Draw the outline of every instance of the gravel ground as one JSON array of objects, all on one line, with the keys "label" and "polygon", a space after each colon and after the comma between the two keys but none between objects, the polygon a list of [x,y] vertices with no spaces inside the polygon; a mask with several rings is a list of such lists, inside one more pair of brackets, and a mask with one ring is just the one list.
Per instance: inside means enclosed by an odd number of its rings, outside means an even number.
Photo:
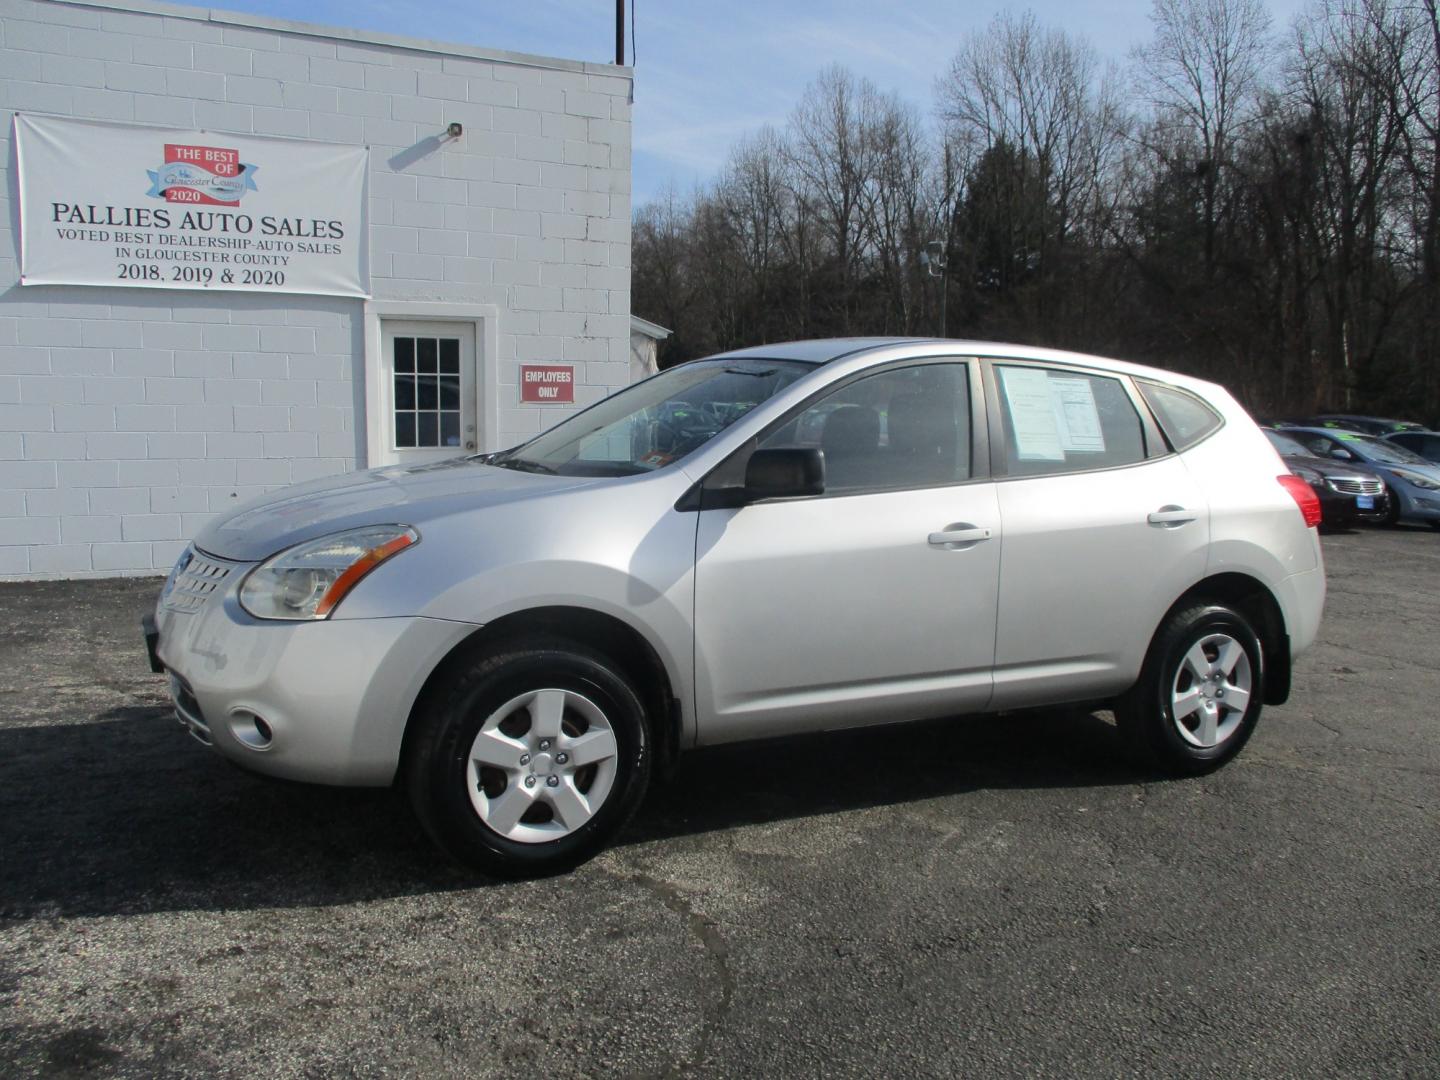
[{"label": "gravel ground", "polygon": [[0,1074],[156,1076],[601,1076],[1440,1075],[1440,535],[1407,528],[1326,537],[1331,597],[1319,644],[1300,662],[1291,703],[1268,711],[1246,753],[1218,774],[1192,781],[1152,780],[1119,763],[1108,717],[1052,714],[957,721],[702,752],[686,759],[674,784],[654,794],[618,846],[569,876],[521,884],[479,884],[431,850],[396,793],[318,789],[269,781],[236,770],[183,735],[145,663],[136,623],[157,590],[156,580],[0,585]]}]

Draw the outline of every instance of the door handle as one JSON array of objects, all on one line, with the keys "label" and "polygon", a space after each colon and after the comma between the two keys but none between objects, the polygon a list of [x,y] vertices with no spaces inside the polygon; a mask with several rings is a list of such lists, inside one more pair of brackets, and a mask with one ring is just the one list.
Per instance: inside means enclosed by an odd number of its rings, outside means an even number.
[{"label": "door handle", "polygon": [[1200,515],[1198,511],[1186,509],[1175,505],[1169,505],[1149,514],[1147,518],[1149,524],[1176,527],[1197,519]]},{"label": "door handle", "polygon": [[963,544],[971,544],[991,538],[992,530],[988,528],[983,528],[963,526],[930,533],[928,537],[928,543],[933,546],[948,547]]}]

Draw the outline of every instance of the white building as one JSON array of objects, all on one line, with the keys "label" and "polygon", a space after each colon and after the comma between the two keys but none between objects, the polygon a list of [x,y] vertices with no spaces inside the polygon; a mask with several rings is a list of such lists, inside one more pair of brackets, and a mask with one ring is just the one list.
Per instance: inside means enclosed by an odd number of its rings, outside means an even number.
[{"label": "white building", "polygon": [[631,382],[639,381],[658,372],[658,344],[669,337],[672,331],[648,320],[632,315],[630,321],[630,346]]},{"label": "white building", "polygon": [[[0,482],[0,579],[162,572],[209,515],[276,487],[344,470],[511,445],[630,381],[630,69],[136,1],[0,0]],[[210,161],[207,229],[188,234],[190,162]],[[119,148],[153,156],[152,170],[139,170]]]}]

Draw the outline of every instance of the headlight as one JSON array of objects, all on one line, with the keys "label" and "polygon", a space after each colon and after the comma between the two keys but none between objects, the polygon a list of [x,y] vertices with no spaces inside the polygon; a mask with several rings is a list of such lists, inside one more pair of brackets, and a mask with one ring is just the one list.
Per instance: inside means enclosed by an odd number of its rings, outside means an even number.
[{"label": "headlight", "polygon": [[1319,489],[1325,487],[1325,478],[1321,473],[1301,466],[1292,466],[1290,470],[1292,474],[1300,478],[1313,487]]},{"label": "headlight", "polygon": [[1440,490],[1440,483],[1408,470],[1397,468],[1391,468],[1393,473],[1410,484],[1425,490]]},{"label": "headlight", "polygon": [[276,555],[250,572],[239,591],[240,606],[256,618],[283,620],[314,620],[326,618],[340,601],[372,569],[420,540],[417,531],[404,525],[380,525],[351,530],[304,543]]}]

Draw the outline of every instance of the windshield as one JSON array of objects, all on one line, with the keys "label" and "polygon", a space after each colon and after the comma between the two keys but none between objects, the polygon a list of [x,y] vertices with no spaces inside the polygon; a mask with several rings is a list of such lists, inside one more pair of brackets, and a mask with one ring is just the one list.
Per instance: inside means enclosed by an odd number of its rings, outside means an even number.
[{"label": "windshield", "polygon": [[1355,435],[1341,435],[1342,442],[1353,449],[1358,449],[1363,456],[1370,460],[1389,465],[1406,464],[1429,464],[1426,459],[1398,445],[1369,436]]},{"label": "windshield", "polygon": [[814,369],[812,364],[791,361],[721,360],[686,363],[624,390],[566,420],[527,443],[490,459],[490,464],[520,470],[572,476],[625,476],[651,471],[683,458],[760,404]]},{"label": "windshield", "polygon": [[1271,430],[1266,430],[1265,434],[1278,453],[1285,456],[1301,456],[1314,457],[1313,452],[1292,438]]}]

